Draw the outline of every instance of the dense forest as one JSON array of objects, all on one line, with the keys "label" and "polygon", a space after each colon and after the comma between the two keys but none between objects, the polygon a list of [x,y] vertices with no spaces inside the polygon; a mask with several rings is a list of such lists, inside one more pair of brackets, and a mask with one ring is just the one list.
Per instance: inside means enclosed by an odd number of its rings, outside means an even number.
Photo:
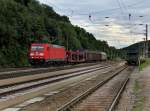
[{"label": "dense forest", "polygon": [[0,66],[3,67],[24,66],[29,65],[27,56],[28,54],[28,49],[31,43],[36,42],[49,43],[61,45],[67,47],[67,42],[65,41],[68,41],[68,49],[71,50],[82,49],[103,51],[107,53],[109,58],[112,59],[115,57],[120,55],[120,52],[113,47],[109,46],[106,41],[104,41],[96,40],[94,36],[90,33],[86,32],[84,29],[77,26],[72,25],[68,17],[64,16],[61,16],[54,11],[52,7],[42,4],[35,0],[0,0]]}]

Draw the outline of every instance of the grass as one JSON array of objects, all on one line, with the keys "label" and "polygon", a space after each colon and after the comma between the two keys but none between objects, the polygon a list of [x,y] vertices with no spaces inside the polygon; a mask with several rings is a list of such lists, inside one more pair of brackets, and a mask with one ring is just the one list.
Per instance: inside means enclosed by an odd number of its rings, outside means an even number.
[{"label": "grass", "polygon": [[134,87],[134,94],[136,98],[135,104],[132,111],[142,111],[144,109],[145,97],[140,95],[140,93],[142,89],[142,87],[136,79]]},{"label": "grass", "polygon": [[139,83],[136,79],[134,86],[134,91],[133,89],[134,93],[138,93],[141,88]]},{"label": "grass", "polygon": [[141,71],[146,67],[149,65],[150,65],[150,59],[148,58],[144,60],[146,61],[142,63],[141,63],[139,67],[140,71]]}]

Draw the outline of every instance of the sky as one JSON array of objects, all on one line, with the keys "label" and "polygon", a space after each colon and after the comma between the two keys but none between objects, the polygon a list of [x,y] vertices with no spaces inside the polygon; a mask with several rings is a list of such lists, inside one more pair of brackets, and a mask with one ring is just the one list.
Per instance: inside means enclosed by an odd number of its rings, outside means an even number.
[{"label": "sky", "polygon": [[48,5],[52,7],[55,11],[61,15],[65,15],[68,16],[73,25],[77,25],[83,28],[94,35],[96,39],[100,40],[104,40],[107,41],[110,46],[113,46],[117,48],[120,48],[128,46],[139,41],[143,41],[145,37],[144,33],[146,29],[145,26],[147,23],[149,27],[150,21],[150,0],[77,0],[39,0],[40,2]]}]

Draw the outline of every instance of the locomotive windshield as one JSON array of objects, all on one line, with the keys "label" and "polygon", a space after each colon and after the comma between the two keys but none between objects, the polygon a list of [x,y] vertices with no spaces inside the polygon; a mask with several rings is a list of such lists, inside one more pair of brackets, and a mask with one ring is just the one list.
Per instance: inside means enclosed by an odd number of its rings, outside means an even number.
[{"label": "locomotive windshield", "polygon": [[39,51],[40,49],[40,51],[44,50],[44,47],[42,46],[32,46],[31,49],[33,51]]}]

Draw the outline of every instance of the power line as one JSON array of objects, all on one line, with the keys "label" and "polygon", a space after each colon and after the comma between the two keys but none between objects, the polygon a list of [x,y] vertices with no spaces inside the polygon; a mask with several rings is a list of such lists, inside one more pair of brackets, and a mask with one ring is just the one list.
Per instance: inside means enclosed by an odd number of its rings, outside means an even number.
[{"label": "power line", "polygon": [[[67,8],[69,9],[62,9],[55,5],[49,2],[49,4],[53,5],[56,9],[61,10],[59,11],[65,10],[71,14],[68,16],[79,15],[84,15],[88,16],[89,21],[93,24],[95,24],[95,20],[93,19],[93,15],[96,14],[98,14],[109,11],[110,12],[111,11],[115,11],[119,9],[121,10],[122,18],[124,15],[125,14],[129,12],[128,9],[128,8],[133,7],[135,7],[135,5],[140,5],[138,4],[142,2],[143,4],[143,0],[130,5],[125,5],[123,1],[121,0],[116,0],[118,4],[119,7],[111,9],[107,9],[99,11],[95,11],[88,13],[89,12],[85,13],[78,13],[77,11]],[[129,15],[129,21],[131,21],[131,17],[133,16]],[[132,31],[131,29],[131,33],[132,35]]]},{"label": "power line", "polygon": [[146,2],[149,2],[145,0],[146,1],[141,0],[137,2],[127,6],[130,7],[135,6],[140,4],[140,5]]},{"label": "power line", "polygon": [[127,12],[128,14],[129,12],[129,11],[126,5],[123,0],[120,0],[120,4],[121,2],[123,7]]},{"label": "power line", "polygon": [[[122,6],[121,7],[117,7],[118,8],[104,9],[104,10],[100,10],[100,11],[93,11],[93,12],[91,12],[91,14],[98,14],[98,13],[107,12],[107,11],[115,11],[118,10],[122,8]],[[126,8],[134,7],[135,5],[139,5],[140,4],[141,5],[143,3],[147,2],[147,1],[143,1],[144,0],[138,1],[139,2],[133,3],[134,4],[126,5]],[[88,15],[89,13],[77,13],[81,15]],[[140,3],[141,3],[141,4]]]},{"label": "power line", "polygon": [[121,9],[121,13],[124,14],[124,11],[121,4],[119,0],[116,0],[118,4],[120,9]]},{"label": "power line", "polygon": [[[88,11],[87,13],[79,13],[76,11],[72,9],[68,8],[64,9],[66,8],[61,9],[63,8],[60,8],[54,4],[50,2],[47,1],[48,3],[49,4],[56,8],[58,10],[63,11],[67,11],[72,14],[80,15],[89,15]],[[108,12],[115,11],[121,9],[122,11],[122,7],[119,0],[117,0],[117,1],[119,5],[120,6],[116,8],[106,9],[98,11],[95,11],[91,12],[92,15],[95,14],[103,13],[104,11],[104,13],[110,11]],[[146,1],[141,0],[141,1],[125,6],[129,8],[131,7],[135,7],[134,6],[139,4],[142,5],[140,3],[148,2]],[[74,13],[72,13],[72,12],[73,12]]]}]

